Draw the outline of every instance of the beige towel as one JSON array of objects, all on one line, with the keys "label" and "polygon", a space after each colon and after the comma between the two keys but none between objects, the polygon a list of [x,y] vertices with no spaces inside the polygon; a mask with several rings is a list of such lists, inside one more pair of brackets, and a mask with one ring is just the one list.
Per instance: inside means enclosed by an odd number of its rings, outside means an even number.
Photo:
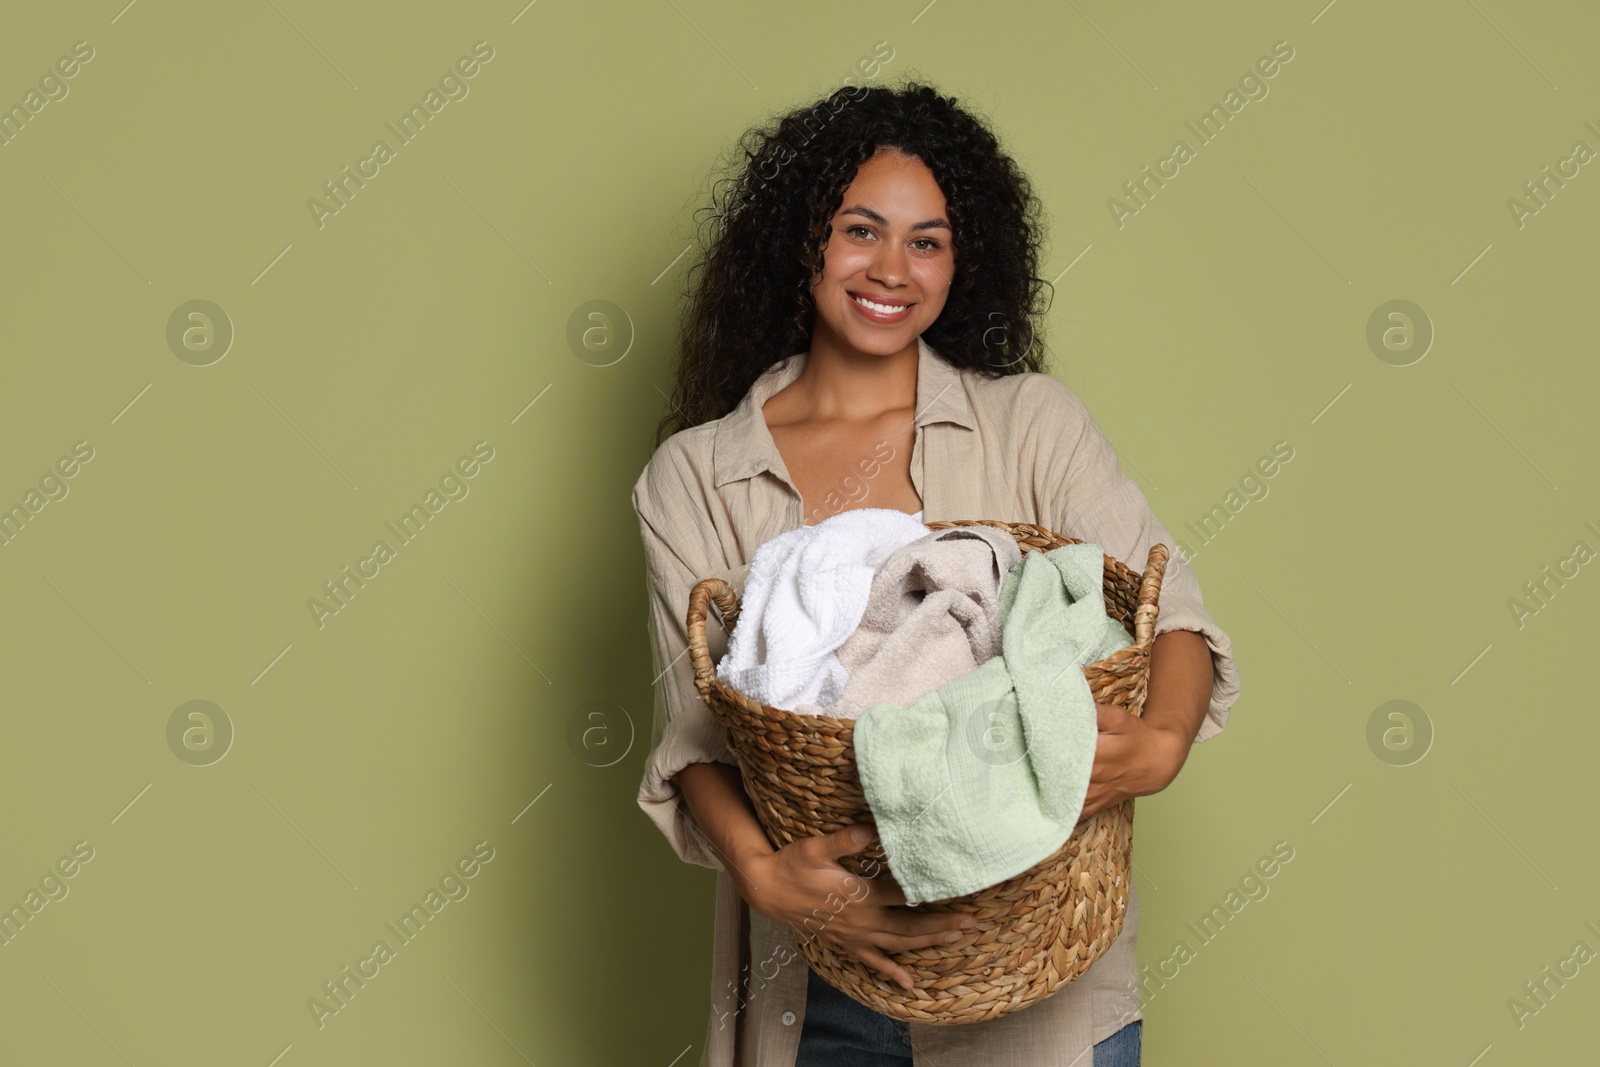
[{"label": "beige towel", "polygon": [[1004,575],[1021,560],[1021,550],[1012,534],[994,527],[979,525],[941,529],[902,546],[887,557],[874,577],[862,621],[836,652],[849,677],[839,699],[830,707],[800,703],[795,711],[852,718],[879,703],[910,704],[915,698],[969,672],[1001,651],[1001,614],[997,595]]}]

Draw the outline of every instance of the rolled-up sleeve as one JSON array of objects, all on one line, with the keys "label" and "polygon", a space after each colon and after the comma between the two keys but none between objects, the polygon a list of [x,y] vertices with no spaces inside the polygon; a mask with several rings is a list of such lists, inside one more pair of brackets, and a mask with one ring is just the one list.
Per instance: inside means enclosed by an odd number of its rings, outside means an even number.
[{"label": "rolled-up sleeve", "polygon": [[1192,630],[1203,635],[1212,657],[1213,685],[1207,713],[1194,740],[1201,743],[1221,732],[1240,691],[1240,677],[1229,637],[1204,606],[1199,582],[1191,566],[1183,560],[1174,540],[1154,514],[1137,485],[1121,470],[1115,450],[1076,392],[1050,374],[1035,374],[1038,403],[1025,405],[1031,421],[1024,437],[1039,450],[1034,456],[1036,507],[1059,523],[1052,530],[1099,545],[1105,552],[1136,570],[1144,569],[1151,545],[1164,542],[1170,551],[1162,582],[1155,635],[1175,630]]},{"label": "rolled-up sleeve", "polygon": [[[658,827],[683,861],[720,870],[725,869],[719,855],[694,820],[673,776],[692,762],[722,762],[738,766],[727,746],[727,735],[697,690],[687,645],[687,612],[690,590],[703,577],[721,577],[740,591],[747,567],[727,568],[706,562],[704,527],[710,520],[670,461],[659,451],[635,483],[631,500],[640,526],[646,564],[647,626],[652,655],[653,726],[651,744],[637,798],[640,807]],[[715,606],[708,608],[707,644],[713,663],[726,651],[726,637]]]}]

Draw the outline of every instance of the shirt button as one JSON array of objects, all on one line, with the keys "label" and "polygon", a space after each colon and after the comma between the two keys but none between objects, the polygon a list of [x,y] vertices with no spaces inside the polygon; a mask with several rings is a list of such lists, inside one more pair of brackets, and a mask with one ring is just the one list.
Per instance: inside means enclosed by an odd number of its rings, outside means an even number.
[{"label": "shirt button", "polygon": [[793,1011],[787,1010],[782,1013],[781,1020],[785,1026],[792,1026],[796,1020],[796,1016]]}]

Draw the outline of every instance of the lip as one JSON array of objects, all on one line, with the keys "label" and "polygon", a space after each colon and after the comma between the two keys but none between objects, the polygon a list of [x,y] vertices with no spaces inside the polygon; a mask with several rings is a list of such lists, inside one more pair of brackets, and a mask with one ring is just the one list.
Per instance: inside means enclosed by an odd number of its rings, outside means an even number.
[{"label": "lip", "polygon": [[[907,318],[914,304],[891,298],[881,298],[868,293],[857,293],[846,291],[851,303],[860,315],[872,322],[888,324],[897,323]],[[891,313],[884,313],[863,306],[857,298],[857,296],[880,303],[902,305],[899,310]]]}]

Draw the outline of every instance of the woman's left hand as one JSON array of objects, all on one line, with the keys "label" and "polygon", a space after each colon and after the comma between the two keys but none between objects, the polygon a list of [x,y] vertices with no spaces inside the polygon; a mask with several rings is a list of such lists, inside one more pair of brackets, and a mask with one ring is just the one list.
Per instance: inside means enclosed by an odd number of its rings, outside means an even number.
[{"label": "woman's left hand", "polygon": [[1079,822],[1128,798],[1153,794],[1165,788],[1175,778],[1187,755],[1188,744],[1174,732],[1156,727],[1118,706],[1097,703],[1098,737],[1091,775]]}]

